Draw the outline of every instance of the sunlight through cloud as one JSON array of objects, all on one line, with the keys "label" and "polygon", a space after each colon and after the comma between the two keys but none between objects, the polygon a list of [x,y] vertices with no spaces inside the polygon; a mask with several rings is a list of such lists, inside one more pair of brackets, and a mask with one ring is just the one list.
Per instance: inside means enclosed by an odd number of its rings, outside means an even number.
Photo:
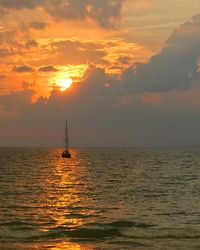
[{"label": "sunlight through cloud", "polygon": [[71,87],[69,86],[71,86],[73,82],[71,78],[67,78],[65,79],[61,79],[57,81],[56,85],[59,87],[61,91],[65,91],[67,89]]}]

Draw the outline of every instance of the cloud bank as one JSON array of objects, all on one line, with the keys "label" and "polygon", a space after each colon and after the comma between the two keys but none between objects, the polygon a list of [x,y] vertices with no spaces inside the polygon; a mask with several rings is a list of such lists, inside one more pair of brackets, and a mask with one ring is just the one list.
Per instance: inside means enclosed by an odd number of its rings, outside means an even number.
[{"label": "cloud bank", "polygon": [[28,1],[20,0],[0,0],[0,6],[1,6],[8,9],[19,9],[26,8],[33,9],[37,7],[45,2],[44,0],[26,0]]},{"label": "cloud bank", "polygon": [[[4,8],[12,10],[13,9],[22,9],[26,8],[30,9],[34,9],[38,7],[42,8],[49,14],[53,17],[58,20],[85,20],[90,19],[94,21],[104,28],[110,28],[114,26],[114,22],[120,18],[123,0],[30,0],[26,1],[18,0],[0,0],[0,6]],[[32,27],[38,28],[42,27],[39,25],[35,25]]]},{"label": "cloud bank", "polygon": [[185,23],[175,30],[170,38],[166,42],[164,47],[160,53],[152,57],[148,63],[144,64],[140,64],[131,67],[124,72],[123,77],[123,81],[126,85],[128,91],[144,93],[142,92],[162,92],[169,91],[175,89],[184,89],[189,87],[193,82],[197,78],[199,78],[198,66],[198,61],[200,53],[200,15],[195,15],[190,21]]},{"label": "cloud bank", "polygon": [[[175,30],[166,43],[161,52],[151,58],[148,63],[133,65],[122,73],[121,78],[115,78],[107,74],[104,69],[92,66],[88,69],[83,80],[73,85],[71,89],[63,92],[54,89],[48,98],[41,97],[32,103],[35,93],[31,88],[27,87],[19,91],[0,97],[0,131],[1,141],[6,145],[10,144],[31,145],[62,145],[63,129],[66,117],[69,119],[71,140],[73,145],[84,146],[183,146],[196,146],[200,145],[198,136],[200,123],[199,111],[200,99],[200,82],[198,62],[200,51],[200,15],[196,15],[190,21],[185,23]],[[66,43],[54,45],[60,48],[65,48]],[[52,69],[51,64],[42,70],[47,71]],[[12,133],[12,124],[15,124],[16,134]],[[18,70],[28,70],[22,65]],[[10,138],[5,138],[4,134],[11,134]],[[127,62],[127,58],[122,58],[122,61]]]}]

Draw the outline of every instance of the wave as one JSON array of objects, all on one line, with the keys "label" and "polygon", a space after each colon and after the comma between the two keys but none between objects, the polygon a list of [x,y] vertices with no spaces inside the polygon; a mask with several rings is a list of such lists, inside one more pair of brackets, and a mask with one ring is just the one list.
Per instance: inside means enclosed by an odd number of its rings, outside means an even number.
[{"label": "wave", "polygon": [[127,229],[120,230],[121,234],[125,237],[136,239],[148,239],[146,240],[155,239],[174,239],[178,240],[189,239],[200,239],[200,230],[191,229],[187,228],[149,228],[145,230],[136,228],[131,228]]},{"label": "wave", "polygon": [[4,222],[4,228],[0,227],[0,241],[25,241],[53,239],[68,238],[76,240],[84,240],[99,241],[111,238],[136,239],[196,239],[200,239],[200,231],[192,229],[185,228],[181,229],[165,228],[160,228],[155,225],[126,220],[120,220],[107,223],[90,223],[78,228],[71,228],[66,225],[58,226],[60,227],[51,228],[47,231],[43,231],[34,225],[17,221],[10,222],[6,224]]}]

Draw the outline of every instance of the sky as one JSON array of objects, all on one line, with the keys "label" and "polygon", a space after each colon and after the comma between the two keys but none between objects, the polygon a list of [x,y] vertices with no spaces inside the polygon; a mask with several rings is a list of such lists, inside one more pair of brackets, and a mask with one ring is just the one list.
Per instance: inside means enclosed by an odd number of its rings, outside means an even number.
[{"label": "sky", "polygon": [[193,147],[200,146],[200,8],[199,0],[58,0],[0,0],[0,146],[63,146],[65,122],[68,118],[70,146],[74,147],[109,146],[123,147],[130,146],[176,146]]}]

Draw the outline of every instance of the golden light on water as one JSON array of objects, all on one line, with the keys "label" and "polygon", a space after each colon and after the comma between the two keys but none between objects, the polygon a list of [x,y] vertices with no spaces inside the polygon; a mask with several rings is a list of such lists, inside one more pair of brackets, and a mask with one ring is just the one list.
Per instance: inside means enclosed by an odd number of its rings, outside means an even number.
[{"label": "golden light on water", "polygon": [[61,91],[65,91],[66,89],[70,88],[71,84],[72,86],[73,80],[70,78],[65,78],[67,79],[62,79],[58,80],[56,84],[60,89]]}]

